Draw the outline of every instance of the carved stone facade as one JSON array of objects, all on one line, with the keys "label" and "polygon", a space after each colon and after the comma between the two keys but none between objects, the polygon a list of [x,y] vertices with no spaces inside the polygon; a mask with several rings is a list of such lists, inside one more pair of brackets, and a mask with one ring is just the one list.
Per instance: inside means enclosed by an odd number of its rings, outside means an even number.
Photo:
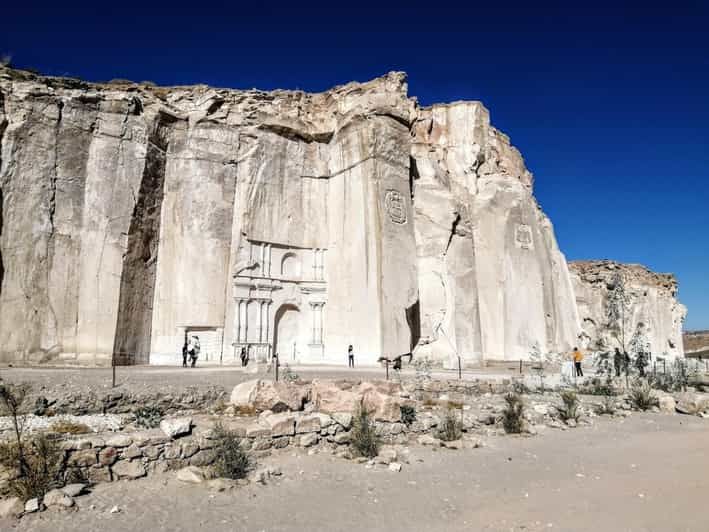
[{"label": "carved stone facade", "polygon": [[238,272],[233,281],[233,294],[236,308],[230,356],[223,362],[240,363],[241,350],[245,349],[250,360],[260,363],[269,362],[275,353],[279,355],[281,363],[315,363],[323,361],[325,350],[323,330],[323,317],[327,299],[327,285],[325,279],[325,249],[299,248],[264,242],[248,241],[250,265]]}]

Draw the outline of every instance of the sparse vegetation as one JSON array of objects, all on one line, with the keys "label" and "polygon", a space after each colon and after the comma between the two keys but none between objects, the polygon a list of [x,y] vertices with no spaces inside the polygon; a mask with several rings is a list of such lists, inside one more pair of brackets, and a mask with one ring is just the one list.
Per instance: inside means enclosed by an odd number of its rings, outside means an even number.
[{"label": "sparse vegetation", "polygon": [[351,446],[358,455],[370,458],[377,456],[381,441],[380,437],[376,432],[376,426],[370,413],[361,403],[353,417],[353,425],[351,431]]},{"label": "sparse vegetation", "polygon": [[146,407],[141,407],[135,410],[136,424],[141,427],[146,428],[155,428],[159,426],[164,414],[161,408],[154,406],[144,406]]},{"label": "sparse vegetation", "polygon": [[634,410],[645,411],[655,406],[659,405],[658,399],[655,395],[651,387],[647,382],[639,381],[634,384],[629,393],[629,399],[631,406]]},{"label": "sparse vegetation", "polygon": [[416,411],[414,406],[410,405],[401,405],[400,408],[401,418],[401,422],[408,426],[412,424],[416,419]]},{"label": "sparse vegetation", "polygon": [[69,421],[64,420],[60,420],[55,422],[50,426],[49,431],[54,433],[61,434],[85,434],[91,432],[91,429],[86,425],[82,423],[77,423]]},{"label": "sparse vegetation", "polygon": [[293,383],[299,380],[299,375],[292,370],[288,364],[283,365],[281,370],[282,380],[287,383]]},{"label": "sparse vegetation", "polygon": [[560,397],[562,401],[561,405],[555,407],[561,419],[566,422],[572,420],[577,422],[580,416],[579,409],[579,402],[577,394],[574,390],[562,390],[560,393]]},{"label": "sparse vegetation", "polygon": [[603,398],[601,403],[597,405],[596,410],[597,414],[602,415],[606,414],[609,415],[613,415],[617,410],[615,402],[615,397],[612,395],[607,395],[602,397]]},{"label": "sparse vegetation", "polygon": [[505,431],[512,434],[517,434],[522,432],[524,417],[524,412],[525,408],[524,401],[521,395],[514,392],[510,392],[505,395],[506,408],[503,411],[503,416],[502,420]]},{"label": "sparse vegetation", "polygon": [[213,429],[212,435],[215,443],[214,448],[216,456],[216,460],[212,467],[214,473],[217,477],[233,479],[240,479],[245,478],[248,472],[252,470],[255,464],[252,458],[244,449],[241,445],[241,439],[237,436],[236,432],[226,429],[221,423],[217,423]]},{"label": "sparse vegetation", "polygon": [[62,479],[64,454],[56,440],[45,434],[41,433],[31,438],[25,437],[25,400],[30,388],[25,385],[0,384],[0,414],[10,416],[12,424],[13,437],[11,441],[0,442],[0,463],[6,468],[17,472],[17,477],[11,480],[8,487],[12,494],[24,500],[42,496],[51,489],[63,485]]},{"label": "sparse vegetation", "polygon": [[456,412],[453,408],[449,408],[444,417],[438,432],[438,439],[445,441],[452,441],[459,440],[462,435],[462,422]]}]

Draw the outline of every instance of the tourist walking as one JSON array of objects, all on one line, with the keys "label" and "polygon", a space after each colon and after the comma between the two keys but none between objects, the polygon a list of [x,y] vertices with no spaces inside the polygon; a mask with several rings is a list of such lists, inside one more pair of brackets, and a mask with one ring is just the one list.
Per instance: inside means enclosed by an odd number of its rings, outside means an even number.
[{"label": "tourist walking", "polygon": [[199,354],[200,348],[200,343],[198,335],[193,335],[190,339],[188,345],[188,353],[190,357],[191,361],[191,366],[193,369],[196,365],[196,362]]},{"label": "tourist walking", "polygon": [[572,353],[575,370],[575,377],[583,377],[583,373],[582,366],[583,355],[578,347],[574,347],[573,354]]},{"label": "tourist walking", "polygon": [[624,364],[624,358],[618,347],[616,347],[613,359],[614,368],[616,377],[620,377],[621,373],[621,369]]},{"label": "tourist walking", "polygon": [[348,351],[348,365],[350,368],[354,368],[354,357],[353,346],[349,344]]}]

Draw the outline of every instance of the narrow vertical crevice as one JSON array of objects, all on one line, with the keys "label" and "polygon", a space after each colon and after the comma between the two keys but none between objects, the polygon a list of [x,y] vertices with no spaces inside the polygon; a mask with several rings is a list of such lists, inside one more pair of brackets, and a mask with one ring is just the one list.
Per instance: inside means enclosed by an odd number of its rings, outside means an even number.
[{"label": "narrow vertical crevice", "polygon": [[148,139],[145,165],[128,232],[127,248],[123,260],[116,332],[114,343],[113,361],[117,365],[147,364],[149,360],[152,320],[152,308],[154,295],[160,232],[161,210],[164,193],[164,184],[166,161],[171,125],[176,119],[166,114],[159,114]]},{"label": "narrow vertical crevice", "polygon": [[420,299],[417,299],[415,303],[407,308],[406,309],[406,319],[410,332],[410,349],[412,353],[413,350],[418,343],[421,337]]},{"label": "narrow vertical crevice", "polygon": [[420,177],[418,170],[417,165],[416,159],[412,156],[410,156],[409,171],[409,185],[411,198],[413,201],[415,194],[415,181],[419,179]]},{"label": "narrow vertical crevice", "polygon": [[2,294],[4,275],[5,272],[2,251],[3,218],[4,208],[4,202],[2,176],[2,157],[3,153],[2,149],[5,129],[7,125],[7,121],[5,118],[4,95],[0,92],[0,302]]}]

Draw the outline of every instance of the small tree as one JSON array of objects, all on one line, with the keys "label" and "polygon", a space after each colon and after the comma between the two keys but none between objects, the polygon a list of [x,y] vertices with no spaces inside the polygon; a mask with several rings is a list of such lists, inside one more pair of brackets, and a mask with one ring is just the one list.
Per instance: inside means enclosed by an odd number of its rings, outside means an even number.
[{"label": "small tree", "polygon": [[645,377],[645,370],[649,362],[651,355],[651,345],[646,335],[644,326],[640,323],[629,343],[630,351],[634,361],[634,365],[641,377]]},{"label": "small tree", "polygon": [[351,432],[351,444],[357,454],[361,456],[371,458],[378,455],[380,444],[380,438],[376,431],[376,426],[370,412],[366,409],[364,405],[360,404],[353,418],[353,424]]},{"label": "small tree", "polygon": [[626,352],[626,333],[628,315],[630,314],[632,301],[631,296],[627,290],[624,275],[618,269],[612,277],[608,290],[606,314],[607,316],[609,329],[613,332],[623,351]]},{"label": "small tree", "polygon": [[510,391],[505,397],[506,406],[503,412],[503,427],[507,433],[513,433],[517,434],[522,432],[524,417],[524,413],[525,407],[523,399],[521,395]]}]

